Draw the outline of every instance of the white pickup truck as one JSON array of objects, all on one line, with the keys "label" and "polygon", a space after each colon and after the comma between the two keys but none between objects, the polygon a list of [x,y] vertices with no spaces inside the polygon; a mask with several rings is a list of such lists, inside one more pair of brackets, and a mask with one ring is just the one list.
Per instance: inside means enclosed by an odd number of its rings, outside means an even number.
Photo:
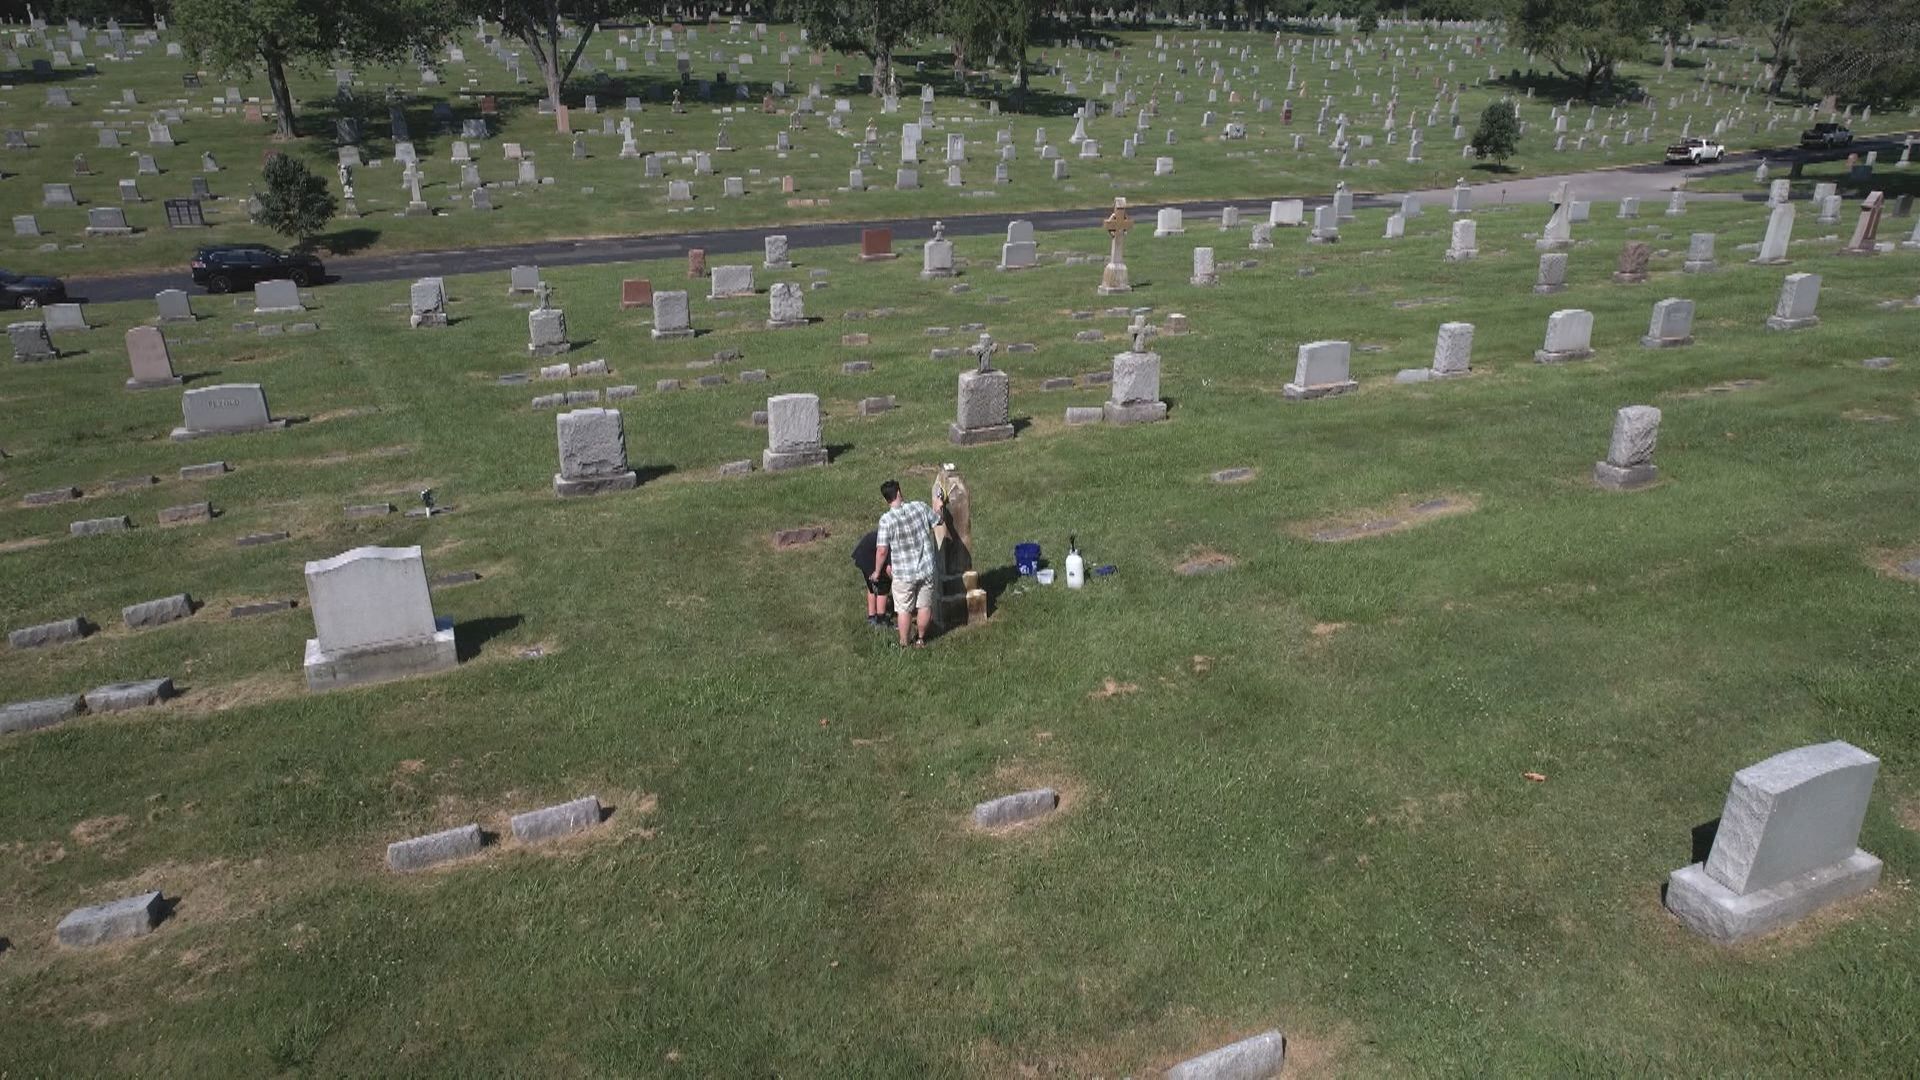
[{"label": "white pickup truck", "polygon": [[1725,154],[1724,146],[1715,140],[1699,138],[1688,138],[1668,146],[1665,152],[1665,163],[1670,164],[1696,165],[1719,161]]}]

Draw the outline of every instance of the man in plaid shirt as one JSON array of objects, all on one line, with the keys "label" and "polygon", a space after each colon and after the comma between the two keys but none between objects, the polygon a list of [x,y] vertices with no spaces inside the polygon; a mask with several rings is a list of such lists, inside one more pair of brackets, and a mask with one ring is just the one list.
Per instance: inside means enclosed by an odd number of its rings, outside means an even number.
[{"label": "man in plaid shirt", "polygon": [[[881,485],[881,493],[890,508],[878,521],[875,567],[872,577],[876,582],[883,572],[890,570],[900,647],[924,647],[931,619],[935,593],[933,577],[935,572],[932,530],[939,521],[934,510],[921,501],[902,502],[898,481],[890,479]],[[918,640],[913,642],[909,633],[910,626],[917,626]],[[944,502],[943,496],[936,491],[935,500]]]}]

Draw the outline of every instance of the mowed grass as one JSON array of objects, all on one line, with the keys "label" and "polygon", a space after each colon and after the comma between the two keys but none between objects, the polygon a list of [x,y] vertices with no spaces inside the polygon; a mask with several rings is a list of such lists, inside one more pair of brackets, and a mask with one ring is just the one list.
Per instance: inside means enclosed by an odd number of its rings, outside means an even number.
[{"label": "mowed grass", "polygon": [[[617,308],[622,275],[680,287],[682,263],[546,270],[584,360],[603,356],[641,395],[621,404],[639,491],[577,502],[553,497],[554,419],[495,376],[533,367],[503,274],[451,279],[455,326],[407,331],[403,284],[315,289],[315,336],[266,338],[229,329],[245,311],[197,296],[201,322],[169,331],[180,371],[264,385],[276,412],[309,418],[280,432],[171,444],[177,393],[126,394],[121,335],[149,305],[90,308],[99,329],[59,340],[75,356],[4,371],[0,602],[11,627],[82,614],[107,629],[79,644],[0,655],[7,701],[169,673],[185,693],[162,709],[82,720],[0,742],[0,1044],[24,1074],[1134,1075],[1271,1026],[1286,1031],[1302,1073],[1897,1075],[1916,1057],[1917,588],[1887,567],[1920,552],[1915,331],[1913,257],[1835,258],[1840,239],[1803,226],[1791,268],[1825,275],[1818,329],[1765,331],[1783,269],[1744,265],[1763,207],[1697,203],[1684,218],[1619,222],[1597,205],[1561,296],[1533,296],[1535,209],[1481,213],[1479,260],[1444,264],[1448,217],[1431,209],[1394,243],[1367,212],[1330,248],[1283,229],[1268,254],[1195,219],[1184,238],[1132,241],[1133,304],[1189,315],[1194,333],[1160,340],[1169,423],[1067,430],[1060,414],[1103,391],[1040,392],[1043,378],[1105,369],[1124,325],[1094,293],[1102,234],[1045,234],[1042,269],[1001,275],[991,242],[958,240],[965,294],[917,278],[915,260],[861,265],[849,250],[799,250],[789,281],[826,269],[805,329],[764,332],[766,300],[694,301],[697,340],[653,343],[644,312]],[[1777,936],[1729,950],[1690,936],[1659,905],[1664,875],[1692,859],[1691,829],[1717,817],[1732,771],[1786,748],[1846,738],[1884,760],[1860,843],[1887,863],[1878,891]],[[970,480],[978,557],[998,589],[1019,540],[1119,567],[1083,589],[1003,587],[991,622],[904,654],[864,625],[848,550],[881,510],[875,487],[895,475],[918,495],[944,460]],[[476,568],[483,580],[434,593],[463,643],[457,672],[314,698],[302,689],[303,563],[363,544],[421,544],[430,574]],[[616,808],[600,831],[546,850],[501,842],[472,862],[400,878],[381,865],[389,841],[590,794]],[[929,361],[930,328],[977,322],[1038,352],[1005,357],[1023,430],[1010,444],[949,446],[956,361]],[[819,392],[833,464],[803,473],[720,480],[713,469],[765,445],[748,416],[768,392]],[[138,942],[78,953],[53,944],[66,911],[154,887],[179,900],[172,919]],[[1659,486],[1623,495],[1590,486],[1617,406],[1662,407]],[[1359,392],[1300,405],[1280,400],[1299,343],[1350,338]],[[1052,820],[1002,837],[969,831],[974,801],[1045,783],[1064,795]],[[1392,373],[1425,364],[1444,320],[1476,323],[1473,377],[1407,387]],[[1309,533],[1445,495],[1473,507],[1393,534],[1320,544]],[[1532,364],[1550,310],[1594,310],[1596,359],[1555,368]],[[1669,294],[1698,301],[1694,348],[1642,350],[1649,307]],[[207,605],[186,622],[135,634],[118,627],[120,606],[184,590]],[[432,485],[450,516],[346,522],[340,509]],[[1615,252],[1629,235],[1660,248],[1649,284],[1611,285]],[[1690,230],[1719,233],[1722,271],[1679,273]],[[222,514],[207,525],[157,528],[158,508],[209,497]],[[68,540],[68,521],[125,512],[140,526],[124,536]],[[1214,289],[1186,285],[1193,246],[1214,243],[1229,269]],[[22,509],[18,496],[65,483],[89,492],[84,503]],[[776,553],[773,530],[826,523],[830,540]],[[1202,551],[1234,559],[1226,573],[1180,578],[1171,567]],[[293,612],[232,621],[232,602],[297,597]],[[729,386],[656,394],[653,381],[727,371]],[[207,483],[177,480],[177,467],[223,457],[235,471]],[[92,494],[134,473],[162,478],[140,494]],[[861,419],[856,400],[895,393],[899,410]],[[290,541],[236,549],[235,537],[275,528]],[[723,347],[744,351],[738,364],[687,369]],[[1232,465],[1258,470],[1249,484],[1209,482]]]},{"label": "mowed grass", "polygon": [[[5,126],[26,131],[33,149],[6,152],[10,215],[36,213],[43,236],[0,235],[0,264],[20,272],[90,275],[185,266],[195,246],[215,242],[285,242],[245,218],[264,153],[293,152],[324,177],[337,196],[336,118],[361,117],[364,155],[383,164],[356,170],[357,217],[340,216],[317,240],[328,257],[579,237],[674,233],[686,230],[1109,205],[1115,195],[1171,201],[1328,193],[1339,180],[1362,192],[1436,189],[1464,175],[1476,181],[1646,163],[1686,126],[1700,134],[1759,73],[1741,49],[1708,47],[1682,55],[1671,73],[1641,62],[1621,65],[1621,79],[1648,92],[1649,105],[1575,106],[1564,152],[1556,152],[1549,110],[1577,94],[1577,86],[1539,75],[1523,52],[1489,36],[1418,31],[1339,39],[1337,71],[1310,52],[1325,34],[1130,32],[1086,37],[1106,49],[1037,48],[1032,95],[1021,113],[990,114],[991,86],[979,79],[966,96],[951,75],[951,55],[930,42],[904,58],[902,111],[885,116],[879,100],[857,92],[861,59],[799,51],[791,65],[779,63],[784,49],[800,44],[797,28],[776,25],[762,41],[715,24],[692,43],[686,113],[673,114],[663,95],[677,81],[671,52],[646,65],[642,33],[598,32],[564,96],[591,157],[573,160],[573,141],[537,111],[539,83],[521,84],[467,32],[464,63],[439,62],[440,85],[424,86],[415,66],[360,69],[354,105],[339,106],[331,70],[292,73],[302,139],[284,143],[223,100],[227,86],[271,105],[264,78],[233,80],[153,47],[123,62],[96,56],[97,76],[72,67],[41,81],[22,71],[0,93]],[[448,102],[459,119],[476,118],[487,95],[500,105],[493,138],[471,147],[483,182],[499,186],[518,177],[502,146],[518,142],[552,185],[495,187],[492,212],[473,211],[452,156],[455,136],[434,130],[433,105]],[[1515,95],[1528,128],[1506,172],[1462,159],[1441,85],[1460,88],[1458,119],[1469,137],[1489,101]],[[404,109],[435,218],[404,217],[409,196],[393,153],[388,94]],[[920,190],[894,190],[902,124],[919,120],[920,86],[935,86],[938,102],[921,154]],[[205,229],[167,229],[162,199],[187,196],[206,152],[216,157]],[[1159,110],[1134,159],[1122,158],[1121,141],[1136,132],[1136,116],[1113,117],[1103,86],[1117,79]],[[1731,149],[1790,144],[1798,129],[1764,130],[1765,103],[1753,100],[1725,139]],[[602,123],[631,118],[639,152],[667,155],[664,177],[649,180]],[[88,207],[123,206],[135,236],[85,237]],[[817,82],[826,98],[783,154],[776,144],[800,95]],[[1090,99],[1103,104],[1087,131],[1102,147],[1099,161],[1077,159],[1072,111]],[[965,134],[970,148],[960,192],[945,187],[945,135]],[[878,135],[864,193],[846,190],[858,143],[870,123]],[[1419,164],[1408,164],[1406,121],[1438,107]],[[713,80],[742,53],[753,59],[710,103],[698,100],[698,80]],[[1017,152],[1006,186],[993,183],[997,133],[1008,128]],[[145,121],[178,110],[173,147],[149,147]],[[1351,117],[1352,167],[1342,170],[1330,145],[1339,115]],[[1056,182],[1034,139],[1039,128],[1068,162],[1069,180]],[[43,183],[71,183],[83,206],[42,208]],[[1855,127],[1862,135],[1912,128],[1912,116],[1887,112]],[[734,151],[712,154],[714,176],[695,176],[693,154],[713,150],[724,126]],[[777,79],[790,91],[772,115],[761,112],[762,97]],[[693,183],[692,205],[667,202],[669,181]],[[834,97],[850,102],[843,133],[828,129]],[[135,178],[146,202],[122,204],[117,182]],[[1388,145],[1382,124],[1397,93],[1398,142]],[[47,108],[47,87],[65,87],[75,107]],[[121,149],[98,148],[100,125],[120,131]],[[136,176],[136,157],[151,153],[162,175]],[[745,197],[723,198],[723,177],[742,178]],[[1247,126],[1246,140],[1220,138],[1230,120]],[[1158,156],[1174,158],[1173,175],[1153,176]],[[645,112],[624,113],[627,96],[646,97]],[[180,77],[198,70],[204,85],[189,92]],[[1314,123],[1326,98],[1333,98],[1324,132]],[[729,97],[742,78],[752,88],[748,101]],[[90,174],[74,176],[74,156],[85,156]],[[794,195],[782,194],[781,177],[794,177]],[[51,53],[27,47],[24,64]],[[609,49],[632,69],[617,73]],[[582,111],[592,93],[602,113]]]}]

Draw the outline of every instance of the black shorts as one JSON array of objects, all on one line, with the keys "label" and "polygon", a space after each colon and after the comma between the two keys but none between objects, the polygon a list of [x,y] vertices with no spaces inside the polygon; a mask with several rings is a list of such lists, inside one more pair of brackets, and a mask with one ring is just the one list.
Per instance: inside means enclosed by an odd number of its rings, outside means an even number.
[{"label": "black shorts", "polygon": [[883,575],[877,579],[862,576],[870,595],[883,596],[890,595],[891,581],[889,576]]}]

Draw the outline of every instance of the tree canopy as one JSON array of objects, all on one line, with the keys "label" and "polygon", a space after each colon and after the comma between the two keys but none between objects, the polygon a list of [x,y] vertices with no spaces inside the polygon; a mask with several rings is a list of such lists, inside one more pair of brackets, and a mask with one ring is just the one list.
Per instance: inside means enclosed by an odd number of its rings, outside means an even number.
[{"label": "tree canopy", "polygon": [[355,63],[393,62],[443,38],[454,13],[448,0],[172,0],[172,16],[188,47],[215,67],[245,76],[264,69],[275,106],[279,135],[292,138],[296,133],[295,105],[286,81],[289,66],[319,66],[339,56]]},{"label": "tree canopy", "polygon": [[1519,45],[1545,58],[1559,73],[1582,82],[1582,97],[1590,98],[1602,80],[1611,81],[1618,62],[1639,56],[1654,26],[1658,0],[1516,0],[1510,17]]},{"label": "tree canopy", "polygon": [[[502,34],[521,43],[532,53],[542,75],[548,96],[558,106],[564,89],[600,23],[647,13],[656,13],[665,6],[660,0],[463,0],[458,0],[461,13],[467,18],[478,18],[500,26]],[[574,41],[566,40],[569,26],[578,34]]]},{"label": "tree canopy", "polygon": [[803,27],[812,41],[839,52],[859,52],[871,59],[874,69],[873,94],[878,95],[898,93],[898,82],[894,69],[894,56],[914,39],[937,28],[937,7],[933,0],[780,0],[777,10]]}]

